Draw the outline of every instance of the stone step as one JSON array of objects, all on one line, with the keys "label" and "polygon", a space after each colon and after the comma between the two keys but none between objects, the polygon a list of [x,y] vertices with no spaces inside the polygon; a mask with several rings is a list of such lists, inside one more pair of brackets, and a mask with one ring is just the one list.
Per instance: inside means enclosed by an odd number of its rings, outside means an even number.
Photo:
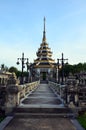
[{"label": "stone step", "polygon": [[72,110],[69,108],[29,108],[21,107],[17,107],[19,108],[15,108],[14,111],[16,113],[23,113],[21,112],[26,113],[72,113]]},{"label": "stone step", "polygon": [[55,118],[59,117],[66,118],[75,118],[77,116],[72,113],[15,113],[14,117],[15,115],[17,118],[21,118],[19,117],[24,118]]},{"label": "stone step", "polygon": [[76,114],[72,112],[73,111],[69,108],[64,108],[66,107],[62,108],[29,108],[17,107],[19,108],[15,108],[14,113],[16,114],[13,114],[17,117],[32,117],[36,118],[47,117],[51,117],[49,118],[54,117],[65,117],[68,118],[66,117],[75,118],[76,116]]}]

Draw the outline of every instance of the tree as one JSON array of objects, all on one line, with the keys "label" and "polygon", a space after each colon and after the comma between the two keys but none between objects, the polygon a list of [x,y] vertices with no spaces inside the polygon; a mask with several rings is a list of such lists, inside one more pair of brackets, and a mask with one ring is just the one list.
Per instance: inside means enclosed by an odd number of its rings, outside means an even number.
[{"label": "tree", "polygon": [[66,77],[69,76],[70,73],[74,74],[73,73],[73,66],[69,64],[65,64],[64,67],[64,73]]},{"label": "tree", "polygon": [[18,72],[18,69],[17,68],[12,66],[12,67],[9,68],[9,72],[12,72],[10,73],[15,72],[16,76]]},{"label": "tree", "polygon": [[[69,76],[70,73],[74,74],[73,73],[73,66],[69,64],[64,64],[64,68],[63,66],[64,71],[64,75],[65,77]],[[59,72],[59,75],[62,76],[62,67]]]},{"label": "tree", "polygon": [[[74,75],[77,73],[80,73],[82,71],[86,71],[86,63],[82,64],[84,63],[79,63],[77,64],[72,65],[68,64],[64,64],[64,68],[63,66],[64,71],[64,75],[65,77],[69,76],[70,73]],[[62,67],[59,71],[59,75],[62,76]]]}]

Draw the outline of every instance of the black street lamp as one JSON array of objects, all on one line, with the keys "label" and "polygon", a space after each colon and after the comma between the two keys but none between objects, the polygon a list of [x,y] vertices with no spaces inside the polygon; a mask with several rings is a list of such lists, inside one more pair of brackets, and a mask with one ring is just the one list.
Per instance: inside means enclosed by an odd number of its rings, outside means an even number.
[{"label": "black street lamp", "polygon": [[[57,59],[58,61],[58,74],[59,72],[59,61],[61,61],[62,71],[62,83],[61,83],[63,86],[64,82],[64,63],[66,60],[68,64],[68,59],[64,59],[63,54],[62,52],[62,58],[61,59]],[[65,94],[66,94],[65,96],[66,100],[65,98],[66,101],[66,105],[67,103],[67,86],[65,86]],[[58,75],[58,82],[59,80],[59,73]]]},{"label": "black street lamp", "polygon": [[27,57],[26,67],[27,65],[27,72],[28,74],[29,64],[29,59]]},{"label": "black street lamp", "polygon": [[21,84],[25,83],[24,82],[24,74],[23,76],[25,66],[23,65],[27,63],[24,62],[26,59],[28,63],[28,58],[24,58],[24,53],[22,53],[22,58],[17,58],[18,62],[17,60],[17,65],[21,64],[19,62],[20,59],[21,61],[22,69],[21,80]]},{"label": "black street lamp", "polygon": [[29,67],[30,73],[30,82],[34,81],[33,80],[33,71],[34,73],[33,68],[33,63],[30,63]]},{"label": "black street lamp", "polygon": [[64,82],[64,61],[67,61],[68,63],[68,59],[64,59],[63,54],[62,52],[62,58],[61,59],[57,59],[58,64],[57,62],[58,66],[58,84],[60,82],[59,71],[59,61],[61,61],[62,71],[62,83],[61,83],[63,86]]},{"label": "black street lamp", "polygon": [[57,59],[57,63],[58,69],[58,85],[60,83],[60,79],[59,72],[59,59]]},{"label": "black street lamp", "polygon": [[28,77],[29,79],[29,71],[28,73],[29,67],[29,59],[27,58],[26,66],[27,68],[27,82],[29,81]]}]

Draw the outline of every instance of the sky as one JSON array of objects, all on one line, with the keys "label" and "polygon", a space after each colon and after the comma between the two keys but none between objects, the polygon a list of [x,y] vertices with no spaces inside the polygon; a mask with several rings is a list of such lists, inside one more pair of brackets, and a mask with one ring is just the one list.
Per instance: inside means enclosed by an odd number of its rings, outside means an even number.
[{"label": "sky", "polygon": [[[44,15],[46,18],[46,32],[47,42],[53,53],[52,58],[56,60],[54,61],[57,62],[57,58],[61,58],[61,54],[64,53],[64,58],[68,58],[69,65],[70,64],[77,64],[81,62],[82,63],[86,62],[86,0],[0,0],[0,64],[4,64],[9,67],[13,66],[18,67],[16,64],[17,60],[17,58],[21,58],[22,56],[23,51],[24,53],[25,58],[29,58],[29,62],[33,63],[35,58],[36,59],[37,58],[36,53],[42,42],[43,32],[43,23]],[[19,66],[21,67],[21,63]]]}]

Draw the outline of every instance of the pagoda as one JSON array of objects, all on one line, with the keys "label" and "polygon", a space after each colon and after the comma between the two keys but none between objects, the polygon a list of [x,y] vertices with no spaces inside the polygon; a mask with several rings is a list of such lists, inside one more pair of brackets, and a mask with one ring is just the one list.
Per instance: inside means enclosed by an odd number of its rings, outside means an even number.
[{"label": "pagoda", "polygon": [[48,45],[47,41],[46,40],[46,36],[45,23],[46,21],[44,16],[44,27],[43,34],[42,43],[40,44],[40,48],[38,50],[36,54],[37,55],[37,59],[34,60],[34,66],[36,73],[38,73],[41,80],[48,80],[48,78],[51,74],[51,78],[53,73],[53,72],[55,68],[55,61],[56,60],[52,59],[52,52]]}]

